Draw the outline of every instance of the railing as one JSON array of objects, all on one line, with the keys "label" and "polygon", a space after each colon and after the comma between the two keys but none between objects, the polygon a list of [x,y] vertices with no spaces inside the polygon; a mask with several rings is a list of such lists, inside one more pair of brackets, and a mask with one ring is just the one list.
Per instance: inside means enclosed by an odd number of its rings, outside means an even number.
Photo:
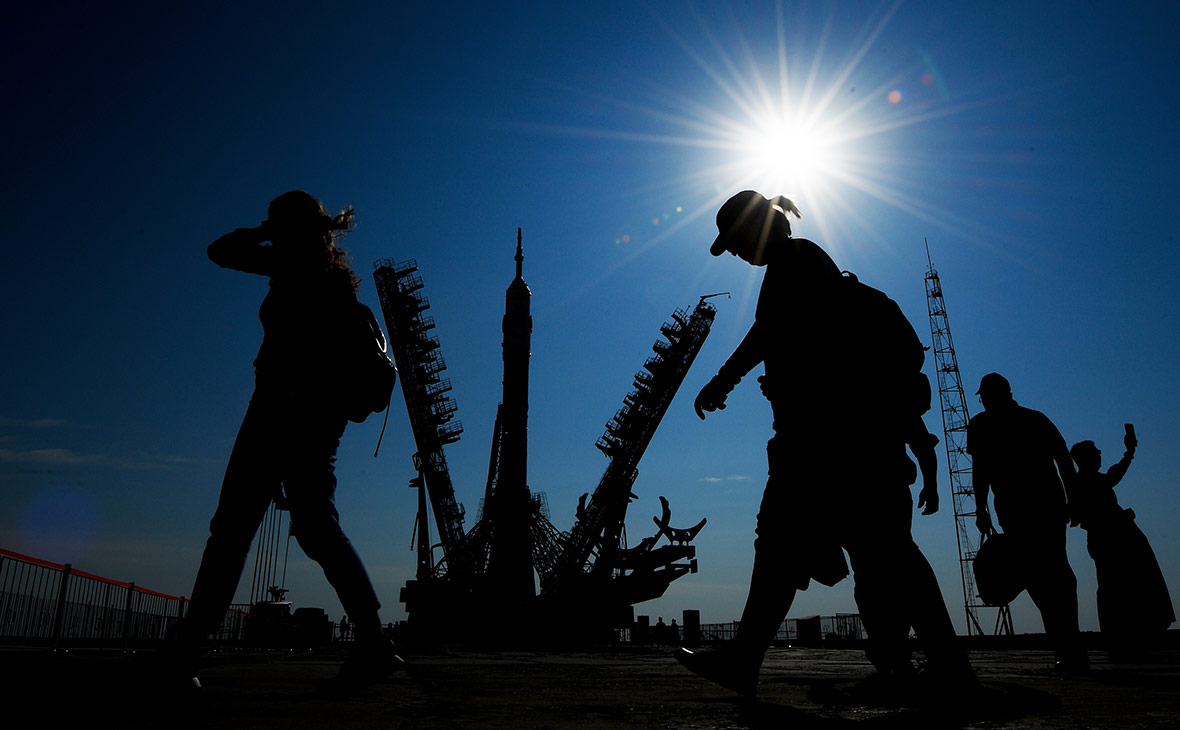
[{"label": "railing", "polygon": [[[853,641],[866,639],[866,634],[858,614],[838,614],[831,616],[819,616],[808,618],[788,618],[779,627],[773,640],[777,643],[800,643],[835,640],[842,641]],[[700,629],[701,640],[705,642],[727,641],[733,639],[737,632],[740,622],[701,624]]]},{"label": "railing", "polygon": [[[137,647],[162,641],[168,629],[184,616],[188,601],[185,597],[172,596],[74,569],[68,564],[63,565],[0,549],[0,645],[122,648]],[[854,640],[866,637],[857,614],[839,614],[805,619],[787,619],[780,627],[774,641],[796,643],[811,638]],[[240,643],[247,641],[248,623],[254,617],[246,604],[231,606],[213,642]],[[739,622],[700,624],[700,639],[709,642],[733,639]],[[640,643],[676,643],[683,638],[683,627],[665,627],[669,635],[657,637],[650,626]],[[349,641],[353,637],[347,625],[331,624],[327,636],[334,641]],[[622,629],[616,639],[623,644],[639,639],[630,629]]]},{"label": "railing", "polygon": [[[114,580],[74,569],[70,564],[58,564],[6,550],[0,548],[0,643],[58,647],[69,646],[128,647],[162,640],[169,628],[182,617],[187,603],[187,598],[168,595],[137,586],[133,583]],[[248,615],[240,606],[231,608],[215,640],[240,640],[244,635]]]}]

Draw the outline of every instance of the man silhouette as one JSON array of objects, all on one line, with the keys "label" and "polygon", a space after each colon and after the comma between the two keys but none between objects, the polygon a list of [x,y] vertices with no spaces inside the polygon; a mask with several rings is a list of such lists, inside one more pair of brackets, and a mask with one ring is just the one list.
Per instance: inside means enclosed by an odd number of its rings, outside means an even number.
[{"label": "man silhouette", "polygon": [[969,420],[966,451],[971,454],[978,529],[984,535],[994,530],[987,498],[993,491],[997,519],[1020,557],[1022,581],[1042,617],[1045,631],[1053,639],[1058,671],[1073,672],[1088,670],[1088,658],[1079,641],[1077,582],[1066,555],[1067,507],[1066,488],[1076,473],[1065,442],[1055,425],[1043,413],[1020,406],[1013,398],[1009,381],[997,372],[983,376],[977,393],[985,410]]},{"label": "man silhouette", "polygon": [[954,631],[933,572],[910,535],[913,502],[909,490],[918,473],[905,450],[912,443],[930,477],[921,499],[933,511],[933,442],[920,417],[930,403],[929,383],[921,373],[924,348],[893,300],[841,273],[827,253],[810,240],[793,237],[786,211],[802,217],[792,201],[781,197],[770,200],[751,190],[730,197],[717,214],[718,236],[710,250],[714,256],[727,251],[766,271],[751,329],[715,377],[702,389],[695,402],[697,416],[725,408],[726,395],[760,362],[765,366],[761,389],[772,405],[775,435],[767,445],[769,477],[757,518],[754,566],[746,604],[735,640],[712,652],[679,651],[676,658],[690,670],[741,694],[754,695],[762,658],[786,616],[797,590],[806,590],[812,578],[831,586],[849,573],[841,547],[847,550],[855,573],[857,602],[872,643],[871,657],[881,674],[901,676],[913,671],[904,644],[911,625],[925,641],[928,658],[946,681],[974,677],[963,653],[953,645]]}]

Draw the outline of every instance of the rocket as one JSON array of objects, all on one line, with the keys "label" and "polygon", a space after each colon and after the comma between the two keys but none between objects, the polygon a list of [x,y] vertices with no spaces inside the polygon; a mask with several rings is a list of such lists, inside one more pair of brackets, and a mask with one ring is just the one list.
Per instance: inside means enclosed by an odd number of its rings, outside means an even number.
[{"label": "rocket", "polygon": [[522,235],[519,227],[515,257],[516,273],[506,292],[505,314],[502,321],[503,379],[499,465],[494,501],[495,522],[488,570],[506,596],[522,601],[535,595],[535,588],[530,531],[532,502],[527,482],[527,435],[529,367],[532,324],[530,309],[531,292],[523,278],[522,270],[523,262]]},{"label": "rocket", "polygon": [[501,477],[498,487],[521,488],[527,495],[527,434],[529,361],[531,354],[532,320],[530,310],[531,292],[522,275],[523,257],[521,229],[518,228],[517,246],[515,255],[516,273],[506,292],[505,314],[502,321],[503,389],[502,398]]}]

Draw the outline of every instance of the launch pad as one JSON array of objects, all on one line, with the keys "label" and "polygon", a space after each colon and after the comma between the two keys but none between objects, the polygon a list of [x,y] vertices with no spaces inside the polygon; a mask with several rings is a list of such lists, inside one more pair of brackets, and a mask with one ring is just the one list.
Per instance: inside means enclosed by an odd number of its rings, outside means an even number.
[{"label": "launch pad", "polygon": [[[717,309],[702,297],[692,311],[677,309],[660,328],[661,336],[596,445],[610,461],[595,490],[580,497],[573,527],[565,532],[551,524],[543,495],[531,493],[527,481],[528,380],[532,321],[530,311],[531,292],[524,280],[521,229],[517,229],[516,275],[507,289],[503,331],[503,393],[493,429],[488,476],[480,514],[471,529],[465,529],[465,510],[456,500],[443,448],[462,434],[438,339],[430,334],[434,326],[415,261],[377,260],[374,277],[415,441],[413,486],[418,492],[416,576],[400,592],[413,634],[429,639],[466,639],[461,634],[475,612],[520,635],[550,642],[562,626],[577,625],[584,641],[632,624],[633,604],[660,597],[674,580],[697,570],[693,539],[707,520],[686,528],[671,528],[669,503],[661,496],[662,515],[654,518],[656,533],[628,546],[624,524],[640,460],[710,330]],[[429,513],[433,513],[439,543],[431,544]]]}]

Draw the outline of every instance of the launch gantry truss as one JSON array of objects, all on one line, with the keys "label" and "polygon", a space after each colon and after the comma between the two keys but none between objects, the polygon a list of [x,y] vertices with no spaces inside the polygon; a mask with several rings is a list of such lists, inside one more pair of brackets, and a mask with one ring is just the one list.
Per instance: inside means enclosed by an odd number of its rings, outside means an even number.
[{"label": "launch gantry truss", "polygon": [[[415,262],[380,261],[375,264],[375,279],[417,449],[413,463],[419,474],[412,484],[420,489],[417,526],[418,572],[401,593],[411,621],[430,630],[455,626],[461,611],[507,603],[536,615],[594,617],[604,624],[629,614],[630,605],[662,595],[673,580],[696,569],[695,548],[689,543],[706,521],[686,529],[670,528],[668,503],[662,496],[663,515],[654,519],[658,531],[632,548],[627,546],[624,522],[642,456],[708,334],[717,310],[703,296],[691,313],[676,309],[634,382],[634,386],[596,444],[610,461],[594,492],[581,498],[573,529],[567,534],[552,526],[543,494],[532,494],[524,484],[522,442],[527,396],[507,387],[494,427],[488,478],[479,518],[470,531],[464,531],[464,509],[456,501],[442,446],[457,440],[462,429],[456,420],[449,382],[439,376],[445,368],[437,339],[427,334],[433,326]],[[522,376],[527,389],[527,350],[519,340],[532,325],[527,316],[527,287],[522,288],[520,239],[518,231],[517,278],[509,289],[505,336],[505,382]],[[530,560],[542,587],[534,609],[506,599],[503,559],[495,571],[495,551],[510,530],[529,542],[527,550],[511,552],[515,560]],[[435,517],[442,557],[437,563],[428,536],[425,493]],[[662,536],[669,544],[656,547]]]},{"label": "launch gantry truss", "polygon": [[458,406],[448,394],[451,389],[450,381],[440,376],[446,368],[437,339],[428,334],[434,326],[433,318],[425,315],[430,303],[421,293],[423,285],[414,260],[397,263],[390,259],[376,261],[374,278],[388,333],[391,353],[399,372],[402,391],[411,423],[417,451],[414,456],[414,465],[430,498],[444,554],[444,561],[433,568],[433,572],[445,573],[450,569],[464,570],[465,565],[445,558],[461,552],[464,539],[464,509],[456,500],[442,446],[458,441],[463,429],[460,422],[453,419]]},{"label": "launch gantry truss", "polygon": [[[633,387],[595,445],[611,460],[592,495],[582,497],[575,525],[570,532],[553,574],[541,577],[543,590],[576,590],[573,586],[581,582],[597,593],[610,581],[621,602],[631,604],[662,595],[671,581],[690,571],[695,572],[695,548],[687,544],[671,544],[652,550],[663,530],[628,550],[623,529],[627,508],[634,496],[631,489],[638,475],[638,464],[710,330],[717,309],[702,297],[691,314],[680,309],[673,312],[672,321],[662,325],[661,332],[666,338],[653,343],[654,354],[634,377]],[[703,526],[704,520],[691,530],[693,535]],[[693,561],[687,564],[675,562],[684,559]]]}]

